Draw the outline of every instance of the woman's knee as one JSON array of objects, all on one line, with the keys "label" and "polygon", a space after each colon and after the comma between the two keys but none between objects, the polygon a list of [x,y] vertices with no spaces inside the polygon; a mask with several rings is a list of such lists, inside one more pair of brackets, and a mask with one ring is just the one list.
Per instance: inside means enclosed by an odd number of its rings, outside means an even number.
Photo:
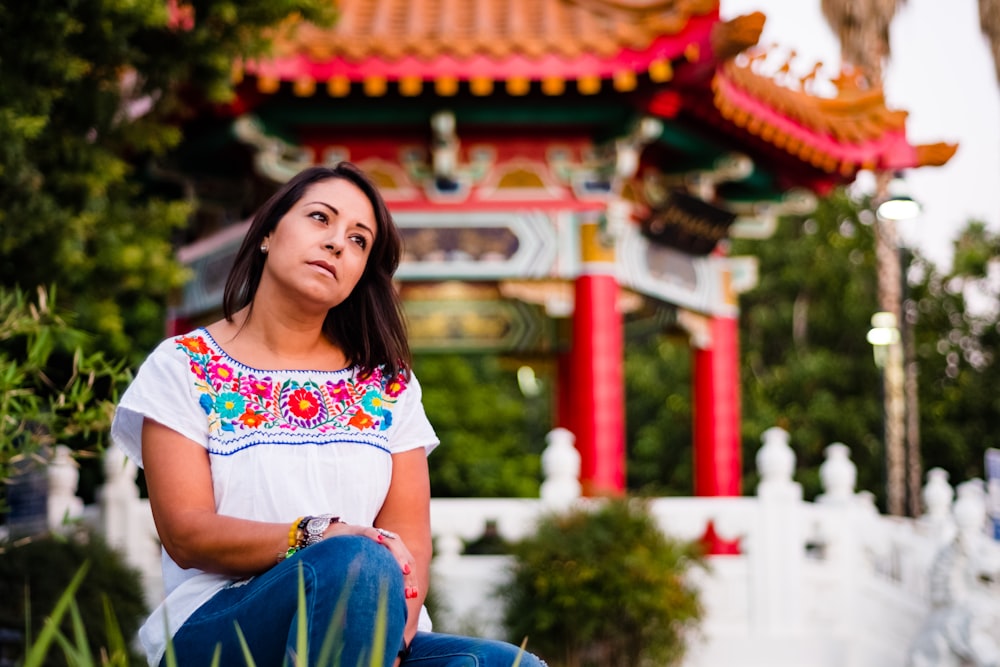
[{"label": "woman's knee", "polygon": [[366,537],[353,535],[327,538],[299,553],[304,567],[317,585],[325,589],[332,587],[345,587],[353,593],[376,594],[383,588],[388,600],[403,595],[403,577],[400,566],[390,551],[382,545]]}]

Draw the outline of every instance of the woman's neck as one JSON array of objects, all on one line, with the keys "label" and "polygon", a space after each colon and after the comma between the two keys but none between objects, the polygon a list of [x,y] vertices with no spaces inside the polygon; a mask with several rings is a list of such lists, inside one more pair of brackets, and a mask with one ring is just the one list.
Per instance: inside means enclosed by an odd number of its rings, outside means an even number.
[{"label": "woman's neck", "polygon": [[220,320],[208,328],[211,334],[229,355],[248,366],[264,369],[293,369],[338,370],[347,366],[347,361],[339,346],[330,341],[324,333],[322,319],[300,315],[292,317],[263,309],[258,305],[246,307],[236,313],[232,321]]}]

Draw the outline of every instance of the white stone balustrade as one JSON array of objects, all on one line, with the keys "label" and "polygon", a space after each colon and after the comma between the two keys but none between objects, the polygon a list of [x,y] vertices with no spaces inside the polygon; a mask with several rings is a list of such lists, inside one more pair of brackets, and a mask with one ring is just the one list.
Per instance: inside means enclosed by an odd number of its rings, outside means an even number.
[{"label": "white stone balustrade", "polygon": [[[787,432],[775,427],[765,432],[756,459],[761,481],[754,496],[707,498],[660,498],[651,500],[651,511],[666,534],[689,541],[703,536],[710,521],[720,539],[739,541],[740,554],[710,556],[708,571],[693,573],[707,611],[701,634],[691,647],[685,666],[919,667],[962,663],[910,661],[911,649],[928,630],[934,592],[930,574],[936,558],[961,540],[974,545],[982,563],[1000,563],[1000,546],[986,536],[985,488],[981,479],[961,483],[954,491],[942,469],[929,470],[923,496],[926,512],[916,520],[879,515],[870,492],[855,490],[857,473],[847,446],[839,442],[828,445],[820,471],[823,493],[813,502],[803,502],[801,486],[794,481],[795,457]],[[487,522],[494,521],[501,537],[514,541],[531,533],[539,516],[599,500],[580,498],[579,461],[571,433],[558,428],[547,436],[540,499],[434,499],[430,510],[435,541],[434,586],[440,606],[436,620],[438,629],[501,636],[502,603],[493,594],[507,576],[508,556],[462,555],[464,544],[480,536]],[[135,467],[115,450],[109,450],[105,463],[106,480],[94,520],[109,542],[122,550],[143,575],[148,599],[155,602],[162,593],[159,548],[147,501],[140,499],[134,481]],[[57,456],[58,473],[50,473],[50,520],[55,524],[79,514],[65,458]],[[978,597],[978,613],[1000,614],[1000,595]]]}]

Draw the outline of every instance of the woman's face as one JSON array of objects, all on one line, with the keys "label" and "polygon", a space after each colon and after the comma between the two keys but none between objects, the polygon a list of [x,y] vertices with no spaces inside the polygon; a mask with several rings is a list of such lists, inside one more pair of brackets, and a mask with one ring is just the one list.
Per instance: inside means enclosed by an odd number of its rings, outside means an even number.
[{"label": "woman's face", "polygon": [[355,184],[343,179],[334,178],[312,184],[301,199],[293,205],[265,240],[268,250],[259,288],[275,289],[284,298],[291,298],[300,302],[301,307],[324,312],[339,304],[348,297],[362,276],[378,230],[374,210],[367,196]]}]

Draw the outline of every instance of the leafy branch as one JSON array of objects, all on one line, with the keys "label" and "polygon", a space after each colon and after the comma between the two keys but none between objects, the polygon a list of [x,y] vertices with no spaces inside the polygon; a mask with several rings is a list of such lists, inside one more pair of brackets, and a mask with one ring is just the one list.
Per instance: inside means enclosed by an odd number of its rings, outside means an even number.
[{"label": "leafy branch", "polygon": [[18,288],[12,290],[0,287],[0,480],[7,483],[17,462],[36,455],[56,443],[76,445],[75,449],[100,447],[110,424],[119,388],[130,378],[123,361],[107,361],[101,352],[87,352],[91,339],[86,333],[74,327],[68,315],[57,312],[52,306],[56,290],[39,287],[32,298]]}]

